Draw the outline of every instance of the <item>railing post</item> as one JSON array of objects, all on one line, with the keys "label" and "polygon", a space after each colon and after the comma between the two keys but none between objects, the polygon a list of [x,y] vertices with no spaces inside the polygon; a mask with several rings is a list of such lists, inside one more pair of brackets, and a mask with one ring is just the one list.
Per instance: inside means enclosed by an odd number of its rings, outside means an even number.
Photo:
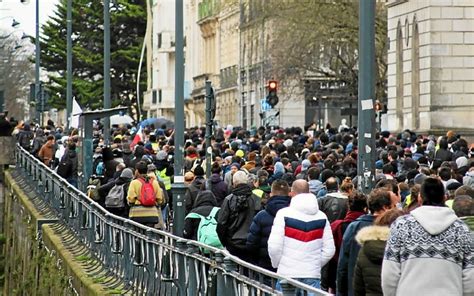
[{"label": "railing post", "polygon": [[188,243],[187,246],[186,253],[191,255],[186,257],[187,265],[188,276],[187,289],[187,295],[199,294],[197,283],[197,277],[199,277],[200,276],[199,271],[200,270],[196,271],[196,260],[191,256],[199,252],[199,249],[190,243]]},{"label": "railing post", "polygon": [[225,290],[228,296],[229,295],[236,295],[233,280],[233,278],[226,273],[234,272],[238,270],[238,268],[237,264],[228,257],[224,257],[224,267],[226,271],[225,280]]},{"label": "railing post", "polygon": [[[181,296],[186,296],[186,277],[185,260],[185,256],[181,254],[177,253],[178,273],[178,278],[176,283],[178,287],[178,295]],[[186,249],[186,241],[184,240],[178,240],[176,245],[180,251],[185,251]]]},{"label": "railing post", "polygon": [[291,296],[295,295],[296,291],[296,288],[291,285],[285,280],[281,280],[280,283],[282,290],[283,295],[286,296]]},{"label": "railing post", "polygon": [[[225,295],[226,290],[225,279],[225,278],[222,271],[218,268],[216,268],[216,282],[215,293],[211,295]],[[224,262],[224,255],[219,252],[215,254],[215,259],[217,266],[222,266]]]}]

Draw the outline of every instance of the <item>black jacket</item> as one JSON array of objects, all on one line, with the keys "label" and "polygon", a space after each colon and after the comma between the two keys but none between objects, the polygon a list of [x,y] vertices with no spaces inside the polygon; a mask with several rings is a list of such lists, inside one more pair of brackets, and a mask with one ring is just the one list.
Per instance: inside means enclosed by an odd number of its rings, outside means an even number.
[{"label": "black jacket", "polygon": [[[217,207],[216,199],[212,192],[206,190],[199,193],[197,196],[190,213],[196,213],[202,216],[207,217],[210,213],[214,207]],[[183,234],[183,237],[189,239],[197,240],[197,233],[199,225],[201,220],[194,218],[185,218]]]},{"label": "black jacket", "polygon": [[247,248],[252,252],[258,252],[257,264],[261,267],[276,272],[276,270],[272,267],[270,258],[268,254],[268,240],[276,213],[281,209],[289,206],[290,202],[290,198],[287,196],[273,196],[268,201],[265,209],[256,214],[250,227],[247,239]]},{"label": "black jacket", "polygon": [[219,206],[222,205],[223,201],[228,194],[227,184],[224,182],[219,174],[213,174],[210,179],[211,185],[211,190],[214,194],[216,198],[217,202]]},{"label": "black jacket", "polygon": [[319,209],[326,214],[328,219],[330,223],[334,222],[335,220],[339,220],[343,219],[346,215],[348,208],[348,200],[347,196],[337,192],[327,193],[323,198],[318,198]]},{"label": "black jacket", "polygon": [[196,176],[196,177],[193,181],[189,186],[188,189],[185,194],[185,213],[186,215],[190,212],[193,207],[196,198],[199,192],[203,190],[205,186],[205,181],[204,177],[200,176]]},{"label": "black jacket", "polygon": [[246,184],[239,184],[237,187],[233,188],[232,193],[225,198],[221,207],[218,217],[217,233],[222,244],[232,254],[242,258],[242,255],[248,254],[246,245],[248,232],[256,211],[256,198],[252,193],[252,188]]}]

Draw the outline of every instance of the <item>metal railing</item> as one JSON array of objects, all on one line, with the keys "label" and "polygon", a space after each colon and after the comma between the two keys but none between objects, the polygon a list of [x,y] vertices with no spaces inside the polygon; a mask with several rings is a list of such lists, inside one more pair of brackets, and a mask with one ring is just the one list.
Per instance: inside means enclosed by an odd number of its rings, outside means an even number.
[{"label": "metal railing", "polygon": [[[299,288],[303,295],[330,295],[323,291],[311,287],[293,279],[281,277],[274,273],[244,261],[230,254],[225,250],[218,249],[190,240],[175,236],[167,232],[144,226],[133,221],[112,214],[70,184],[21,147],[17,146],[17,165],[35,188],[37,193],[59,219],[88,249],[93,258],[102,264],[102,269],[92,271],[91,277],[104,273],[124,288],[122,292],[143,295],[294,295]],[[276,281],[281,282],[282,292],[275,290]],[[206,250],[207,255],[201,250]]]}]

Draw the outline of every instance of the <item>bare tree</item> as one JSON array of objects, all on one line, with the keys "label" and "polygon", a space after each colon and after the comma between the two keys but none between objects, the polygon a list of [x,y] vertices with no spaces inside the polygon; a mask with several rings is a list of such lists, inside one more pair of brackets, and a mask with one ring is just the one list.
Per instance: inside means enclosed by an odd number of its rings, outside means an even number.
[{"label": "bare tree", "polygon": [[29,104],[29,86],[34,80],[34,66],[29,60],[29,55],[32,50],[31,45],[24,40],[22,40],[13,34],[2,33],[0,36],[0,71],[2,79],[0,82],[0,90],[4,90],[5,110],[9,110],[9,115],[19,119],[24,119],[27,107],[26,104]]}]

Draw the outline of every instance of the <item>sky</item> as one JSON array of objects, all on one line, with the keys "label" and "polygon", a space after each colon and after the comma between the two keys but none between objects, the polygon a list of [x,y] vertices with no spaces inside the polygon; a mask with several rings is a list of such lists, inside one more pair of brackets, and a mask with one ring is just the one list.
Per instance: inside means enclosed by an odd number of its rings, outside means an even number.
[{"label": "sky", "polygon": [[[7,32],[5,31],[11,32],[18,29],[18,32],[14,32],[19,36],[21,36],[23,32],[34,37],[35,31],[36,9],[36,0],[29,0],[27,4],[23,4],[18,0],[0,0],[0,27],[2,31]],[[40,24],[44,24],[50,16],[54,15],[55,8],[59,0],[39,0]],[[17,29],[11,28],[12,20],[11,16],[20,23]]]}]

